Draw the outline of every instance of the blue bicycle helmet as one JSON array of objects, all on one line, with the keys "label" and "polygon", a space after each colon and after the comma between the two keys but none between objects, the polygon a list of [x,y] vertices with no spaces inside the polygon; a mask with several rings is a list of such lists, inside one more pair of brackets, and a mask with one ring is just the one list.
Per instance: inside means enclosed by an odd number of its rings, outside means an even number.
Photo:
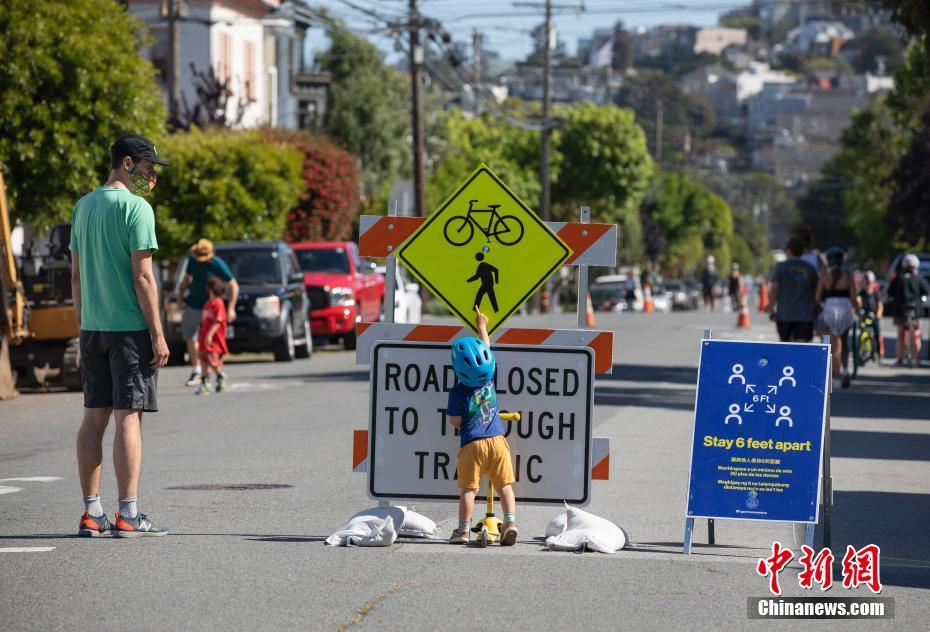
[{"label": "blue bicycle helmet", "polygon": [[454,371],[460,383],[468,387],[476,388],[484,385],[493,377],[496,367],[496,361],[489,347],[480,339],[473,337],[467,337],[453,343],[451,356]]}]

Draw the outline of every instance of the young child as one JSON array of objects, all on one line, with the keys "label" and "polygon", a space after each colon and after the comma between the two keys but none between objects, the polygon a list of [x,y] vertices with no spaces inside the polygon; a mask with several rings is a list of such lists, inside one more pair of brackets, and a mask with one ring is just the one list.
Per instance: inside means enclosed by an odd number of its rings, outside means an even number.
[{"label": "young child", "polygon": [[209,373],[212,368],[216,376],[216,393],[221,392],[225,388],[226,375],[223,371],[223,356],[228,353],[226,338],[227,321],[224,300],[226,285],[219,279],[215,277],[209,277],[206,281],[208,300],[203,309],[203,317],[198,342],[199,346],[198,355],[204,367],[201,383],[195,393],[199,395],[208,395],[210,386]]},{"label": "young child", "polygon": [[458,483],[461,493],[459,504],[459,524],[450,538],[450,543],[467,544],[470,539],[470,523],[475,499],[481,476],[487,473],[499,496],[504,514],[500,543],[503,547],[514,545],[519,534],[515,520],[515,497],[512,488],[514,478],[510,451],[499,414],[494,381],[496,362],[491,351],[487,328],[488,318],[476,308],[476,324],[481,339],[471,337],[456,341],[452,347],[452,363],[458,382],[449,392],[447,413],[450,423],[459,430],[461,446],[457,456],[457,469]]}]

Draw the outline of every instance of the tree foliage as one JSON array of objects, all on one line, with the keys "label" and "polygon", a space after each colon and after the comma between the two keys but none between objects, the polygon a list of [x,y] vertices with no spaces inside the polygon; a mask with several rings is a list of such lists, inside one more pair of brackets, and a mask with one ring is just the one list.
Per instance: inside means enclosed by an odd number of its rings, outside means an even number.
[{"label": "tree foliage", "polygon": [[303,193],[298,204],[288,216],[286,234],[287,239],[291,242],[313,240],[341,241],[351,239],[359,208],[360,178],[357,161],[350,153],[323,136],[288,130],[266,130],[264,137],[274,142],[284,142],[300,151],[303,157],[302,163]]},{"label": "tree foliage", "polygon": [[225,130],[198,131],[195,127],[191,132],[172,135],[161,141],[160,153],[172,162],[171,166],[162,170],[152,196],[158,227],[161,254],[169,256],[181,255],[194,240],[202,237],[217,241],[248,239],[277,239],[284,235],[288,215],[297,205],[303,189],[301,173],[302,154],[287,143],[264,140],[260,132],[236,132]]},{"label": "tree foliage", "polygon": [[663,135],[663,162],[673,159],[676,152],[680,152],[684,146],[686,136],[707,136],[716,126],[716,115],[711,105],[701,96],[684,92],[669,74],[652,70],[643,70],[633,77],[629,77],[615,97],[615,104],[632,109],[635,113],[636,122],[643,128],[651,155],[656,155],[656,130],[659,103],[662,103]]},{"label": "tree foliage", "polygon": [[906,245],[921,249],[930,247],[930,171],[930,106],[922,118],[922,125],[912,136],[908,147],[891,176],[890,181],[892,191],[886,223],[897,235],[903,238]]},{"label": "tree foliage", "polygon": [[406,140],[410,134],[409,95],[409,79],[396,69],[385,65],[382,54],[372,43],[357,35],[333,30],[328,32],[330,47],[317,57],[317,65],[332,76],[328,94],[326,129],[328,136],[360,159],[364,195],[366,199],[383,193],[400,173],[409,172],[409,149]]},{"label": "tree foliage", "polygon": [[733,237],[733,218],[726,202],[703,185],[683,175],[675,173],[662,173],[655,181],[643,204],[644,211],[651,217],[667,240],[668,246],[659,260],[663,267],[672,273],[679,274],[693,273],[707,254],[714,254],[721,269],[726,269],[731,261],[731,244]]},{"label": "tree foliage", "polygon": [[6,174],[13,215],[38,229],[68,220],[75,201],[104,179],[109,169],[108,148],[121,133],[134,132],[154,138],[160,132],[166,113],[155,82],[155,69],[149,61],[134,52],[142,40],[143,24],[111,0],[88,0],[79,3],[68,0],[10,0],[0,3],[0,162]]}]

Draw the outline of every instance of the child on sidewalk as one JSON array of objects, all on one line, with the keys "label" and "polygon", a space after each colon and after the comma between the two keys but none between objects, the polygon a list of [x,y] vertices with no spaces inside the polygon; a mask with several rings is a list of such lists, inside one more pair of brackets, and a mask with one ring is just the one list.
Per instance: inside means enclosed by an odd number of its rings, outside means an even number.
[{"label": "child on sidewalk", "polygon": [[227,321],[224,300],[226,287],[224,283],[216,277],[209,277],[206,282],[208,300],[203,309],[203,316],[198,343],[198,355],[204,367],[201,383],[195,393],[199,395],[209,395],[210,381],[209,376],[211,368],[216,376],[216,393],[222,392],[225,386],[226,375],[223,371],[223,356],[228,353],[226,339]]},{"label": "child on sidewalk", "polygon": [[452,347],[452,365],[459,382],[449,391],[447,413],[450,423],[459,430],[461,446],[457,456],[457,468],[458,484],[461,491],[459,506],[459,524],[450,538],[450,543],[467,544],[470,539],[470,524],[474,502],[481,476],[487,473],[499,496],[504,514],[500,544],[507,547],[515,544],[518,534],[515,518],[515,498],[512,486],[514,479],[510,450],[499,413],[494,382],[496,362],[491,351],[487,328],[488,318],[475,306],[476,324],[481,339],[471,337],[456,341]]}]

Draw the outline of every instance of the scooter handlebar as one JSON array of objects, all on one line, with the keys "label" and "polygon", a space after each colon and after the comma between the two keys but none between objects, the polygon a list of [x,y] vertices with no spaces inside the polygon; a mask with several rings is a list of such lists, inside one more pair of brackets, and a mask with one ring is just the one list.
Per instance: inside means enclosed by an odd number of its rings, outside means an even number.
[{"label": "scooter handlebar", "polygon": [[502,421],[514,421],[519,422],[521,418],[520,412],[513,412],[511,413],[500,413],[499,416]]}]

